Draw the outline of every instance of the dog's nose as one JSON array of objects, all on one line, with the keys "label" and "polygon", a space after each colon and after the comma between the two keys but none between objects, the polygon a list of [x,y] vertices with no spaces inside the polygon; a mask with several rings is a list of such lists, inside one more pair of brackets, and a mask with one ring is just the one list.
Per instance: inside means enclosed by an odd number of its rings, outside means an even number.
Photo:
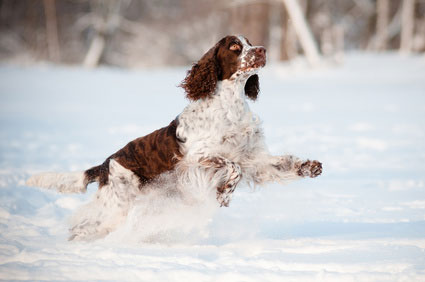
[{"label": "dog's nose", "polygon": [[256,54],[262,56],[264,56],[266,53],[266,49],[263,47],[260,47],[256,48]]}]

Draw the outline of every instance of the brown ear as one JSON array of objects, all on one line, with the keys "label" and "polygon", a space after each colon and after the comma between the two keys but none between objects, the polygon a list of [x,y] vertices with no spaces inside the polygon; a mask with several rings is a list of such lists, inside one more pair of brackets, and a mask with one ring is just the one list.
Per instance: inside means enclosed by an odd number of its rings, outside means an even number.
[{"label": "brown ear", "polygon": [[218,46],[218,44],[212,48],[195,64],[192,67],[187,73],[187,75],[180,85],[184,89],[186,93],[187,98],[194,101],[200,99],[206,98],[214,93],[218,79],[220,69],[216,57]]},{"label": "brown ear", "polygon": [[244,88],[245,92],[245,96],[246,95],[251,99],[255,101],[256,100],[260,89],[259,88],[259,78],[257,74],[250,76],[247,81]]}]

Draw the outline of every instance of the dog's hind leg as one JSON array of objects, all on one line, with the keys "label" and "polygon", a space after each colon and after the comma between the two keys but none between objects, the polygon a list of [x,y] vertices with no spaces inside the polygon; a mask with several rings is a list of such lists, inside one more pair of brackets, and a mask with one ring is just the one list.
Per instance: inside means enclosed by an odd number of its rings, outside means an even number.
[{"label": "dog's hind leg", "polygon": [[105,186],[100,186],[93,200],[79,209],[72,219],[69,240],[92,240],[104,237],[109,233],[113,231],[126,220],[127,215],[139,190],[140,184],[139,178],[131,171],[123,167],[117,162],[111,159],[109,163],[109,171],[108,182]]}]

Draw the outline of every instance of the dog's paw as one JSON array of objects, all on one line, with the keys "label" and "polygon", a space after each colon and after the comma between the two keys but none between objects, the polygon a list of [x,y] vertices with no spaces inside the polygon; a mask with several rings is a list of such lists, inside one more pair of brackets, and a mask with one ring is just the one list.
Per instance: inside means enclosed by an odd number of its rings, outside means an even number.
[{"label": "dog's paw", "polygon": [[234,189],[229,189],[229,187],[224,187],[222,188],[218,188],[216,194],[216,198],[221,208],[222,207],[229,207],[229,202],[230,204],[232,194]]},{"label": "dog's paw", "polygon": [[308,161],[303,162],[299,168],[297,172],[299,176],[305,177],[309,177],[314,178],[318,176],[322,173],[322,165],[319,161],[313,160],[315,161],[306,160]]},{"label": "dog's paw", "polygon": [[230,200],[230,196],[228,194],[224,193],[217,192],[217,200],[221,208],[222,207],[229,207]]}]

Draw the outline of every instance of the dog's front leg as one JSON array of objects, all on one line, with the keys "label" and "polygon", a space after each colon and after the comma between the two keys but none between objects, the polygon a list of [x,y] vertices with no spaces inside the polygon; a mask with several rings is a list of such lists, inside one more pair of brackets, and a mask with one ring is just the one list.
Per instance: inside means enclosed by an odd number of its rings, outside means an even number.
[{"label": "dog's front leg", "polygon": [[220,175],[221,178],[217,187],[216,197],[221,207],[228,207],[229,203],[231,199],[231,196],[240,180],[242,175],[242,171],[239,165],[225,158],[221,157],[212,157],[208,158],[203,158],[198,162],[203,166],[210,169],[214,169],[216,175]]},{"label": "dog's front leg", "polygon": [[272,181],[282,182],[303,177],[311,177],[313,178],[319,176],[322,172],[322,165],[319,161],[303,160],[291,155],[277,156],[264,155],[254,161],[251,165],[254,169],[253,170],[252,180],[257,184],[262,184],[268,182],[274,182]]},{"label": "dog's front leg", "polygon": [[277,157],[277,162],[271,165],[279,171],[291,172],[301,177],[309,177],[313,178],[319,176],[322,172],[322,165],[319,161],[313,160],[314,161],[308,160],[304,161],[296,157],[290,155],[281,156]]}]

